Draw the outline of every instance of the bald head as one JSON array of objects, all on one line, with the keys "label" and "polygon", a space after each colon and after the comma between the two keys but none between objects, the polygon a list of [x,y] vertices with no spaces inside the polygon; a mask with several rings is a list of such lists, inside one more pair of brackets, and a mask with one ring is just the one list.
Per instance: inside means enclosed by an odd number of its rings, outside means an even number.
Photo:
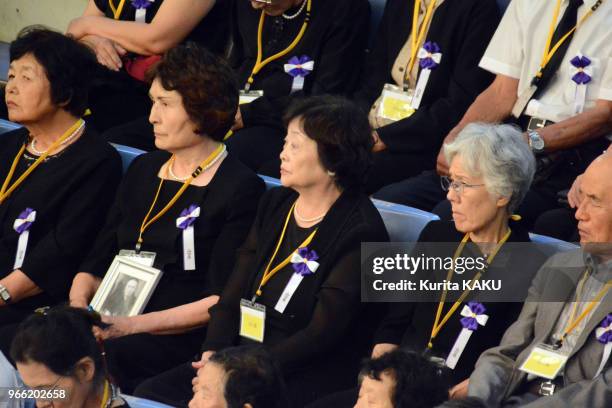
[{"label": "bald head", "polygon": [[582,198],[576,212],[576,217],[579,221],[578,226],[582,245],[591,252],[608,252],[611,245],[595,246],[590,245],[595,243],[602,244],[612,244],[612,151],[605,153],[592,162],[583,175],[580,187],[580,191]]}]

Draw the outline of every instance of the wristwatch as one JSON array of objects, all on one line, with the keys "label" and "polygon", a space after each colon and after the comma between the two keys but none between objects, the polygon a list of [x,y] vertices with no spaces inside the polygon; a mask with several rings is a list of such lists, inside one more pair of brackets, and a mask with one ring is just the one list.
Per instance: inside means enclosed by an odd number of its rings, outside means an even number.
[{"label": "wristwatch", "polygon": [[0,284],[0,299],[1,299],[5,302],[3,303],[9,304],[11,301],[11,296],[6,287]]},{"label": "wristwatch", "polygon": [[538,154],[543,152],[545,147],[545,143],[544,139],[540,136],[538,132],[534,130],[529,130],[528,133],[528,140],[529,146],[534,153]]}]

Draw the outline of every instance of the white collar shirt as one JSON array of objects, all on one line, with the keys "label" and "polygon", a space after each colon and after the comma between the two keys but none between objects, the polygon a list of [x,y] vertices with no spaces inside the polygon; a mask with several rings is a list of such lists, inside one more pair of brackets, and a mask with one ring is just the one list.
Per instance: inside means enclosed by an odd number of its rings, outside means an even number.
[{"label": "white collar shirt", "polygon": [[[579,54],[588,57],[591,61],[592,80],[587,85],[584,110],[592,108],[597,100],[612,100],[612,1],[604,0],[600,6],[576,31],[558,70],[538,99],[532,99],[526,109],[525,114],[555,122],[559,122],[575,115],[574,106],[577,85],[572,79],[574,71],[570,61]],[[539,69],[557,0],[512,0],[480,63],[480,67],[495,74],[505,75],[519,80],[517,96],[530,87],[531,80]],[[584,0],[584,4],[578,10],[578,21],[595,4],[597,0]],[[558,20],[560,20],[570,0],[562,0]]]}]

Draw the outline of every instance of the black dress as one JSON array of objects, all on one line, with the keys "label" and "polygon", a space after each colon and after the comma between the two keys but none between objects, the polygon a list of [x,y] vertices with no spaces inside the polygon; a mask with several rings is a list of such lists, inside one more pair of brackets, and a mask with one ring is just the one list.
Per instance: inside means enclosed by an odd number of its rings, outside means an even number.
[{"label": "black dress", "polygon": [[[291,57],[304,55],[314,62],[314,70],[306,76],[303,91],[292,95],[348,94],[354,89],[359,73],[357,62],[363,60],[367,40],[369,19],[369,6],[367,0],[312,0],[311,20],[302,39],[290,53],[266,65],[255,77],[250,90],[264,90],[264,96],[240,107],[244,126],[228,140],[228,147],[247,165],[258,172],[278,177],[278,156],[282,147],[282,139],[285,132],[282,120],[283,113],[289,104],[293,78],[283,70]],[[234,42],[230,62],[235,69],[240,88],[244,88],[256,62],[257,54],[257,35],[261,11],[253,9],[249,1],[237,0],[233,8]],[[289,20],[280,16],[276,17],[266,16],[263,31],[263,59],[286,49],[296,37],[303,24],[306,14],[304,9],[296,18]],[[291,16],[300,11],[298,6],[284,13]]]},{"label": "black dress", "polygon": [[[36,218],[30,229],[25,258],[21,269],[43,292],[10,305],[0,307],[0,326],[17,323],[37,308],[66,301],[70,286],[80,264],[91,247],[113,200],[121,175],[121,160],[115,149],[99,139],[95,133],[86,128],[82,136],[76,141],[58,154],[51,156],[30,174],[0,207],[0,279],[10,274],[13,270],[19,235],[14,228],[14,221],[27,208],[36,210]],[[26,127],[2,135],[2,144],[0,148],[0,180],[4,181],[15,157],[29,137]],[[18,164],[11,185],[38,157],[25,151]]]},{"label": "black dress", "polygon": [[[229,154],[219,167],[210,184],[202,187],[191,185],[169,211],[143,233],[142,251],[156,252],[154,267],[161,269],[163,274],[143,313],[159,311],[190,303],[214,294],[220,294],[234,265],[236,249],[242,244],[254,219],[259,199],[264,190],[263,181]],[[118,192],[116,201],[89,257],[80,269],[102,278],[120,249],[134,249],[140,226],[152,202],[159,184],[158,171],[171,155],[167,152],[159,151],[139,156],[131,165]],[[106,342],[107,360],[110,372],[124,392],[129,392],[141,381],[170,368],[196,355],[205,330],[199,330],[173,335],[155,335],[144,333],[117,338]],[[200,206],[200,215],[193,224],[195,237],[195,270],[184,270],[182,231],[175,225],[180,213],[191,205]],[[183,183],[166,180],[152,214],[156,213],[167,204]]]},{"label": "black dress", "polygon": [[[477,66],[500,20],[500,12],[495,0],[464,0],[460,1],[445,1],[436,9],[425,41],[432,41],[439,45],[442,58],[438,67],[433,69],[418,110],[410,117],[379,128],[377,133],[388,148],[376,154],[374,166],[368,180],[368,192],[374,192],[384,185],[404,179],[434,167],[435,160],[444,138],[459,121],[475,98],[490,84],[494,76]],[[356,100],[367,112],[381,94],[385,83],[395,83],[391,75],[391,70],[411,31],[414,0],[388,0],[373,46],[365,62],[359,89],[353,94]]]},{"label": "black dress", "polygon": [[[534,246],[516,246],[512,243],[530,243],[529,235],[519,223],[511,222],[510,227],[512,231],[507,241],[510,245],[504,244],[486,272],[486,279],[504,279],[502,287],[512,287],[504,290],[514,291],[513,299],[525,299],[531,281],[547,257]],[[484,294],[472,291],[465,300],[464,305],[473,300],[485,306],[485,313],[490,317],[484,326],[479,326],[472,334],[454,369],[446,371],[452,384],[456,384],[468,378],[471,373],[480,354],[486,350],[499,344],[506,329],[517,319],[522,308],[523,302],[488,302],[483,300]],[[406,302],[389,304],[389,310],[376,331],[374,344],[389,343],[419,352],[424,352],[427,346],[439,303],[427,302],[414,303]],[[457,245],[440,244],[460,242],[465,235],[456,230],[452,221],[432,221],[422,231],[418,241],[424,244],[418,247],[418,252],[430,257],[452,257]],[[430,352],[432,356],[446,359],[462,329],[460,310],[462,305],[442,328],[433,342],[433,346]],[[308,408],[323,408],[327,407],[344,408],[353,407],[357,397],[357,389],[331,395]],[[483,256],[475,244],[468,242],[460,257],[474,257]],[[446,302],[443,309],[442,316],[450,309],[452,302]]]},{"label": "black dress", "polygon": [[[148,96],[149,85],[133,78],[122,68],[118,73],[101,65],[93,82],[89,100],[92,113],[90,120],[98,131],[105,132],[111,128],[138,119],[138,121],[125,129],[114,129],[107,135],[101,135],[111,142],[132,145],[143,143],[146,146],[152,146],[153,142],[147,127],[148,121],[139,118],[148,116],[151,106]],[[230,31],[228,27],[229,17],[229,0],[217,0],[214,6],[209,12],[184,40],[197,42],[220,56],[225,50],[229,39]],[[131,1],[127,1],[118,20],[127,21],[134,21],[136,10]],[[150,23],[165,0],[157,0],[147,8],[146,23]],[[108,0],[94,0],[97,7],[108,18],[113,18],[113,13]],[[111,0],[115,5],[119,0]],[[148,142],[140,142],[143,137]],[[138,54],[130,53],[133,58]]]},{"label": "black dress", "polygon": [[[257,302],[266,306],[267,313],[264,343],[280,364],[288,384],[291,397],[295,406],[299,407],[321,396],[356,383],[359,361],[371,333],[364,306],[360,302],[360,242],[389,240],[386,230],[378,212],[366,196],[352,191],[345,191],[332,207],[322,222],[317,226],[318,230],[308,249],[316,251],[320,265],[314,274],[304,278],[282,314],[274,308],[294,270],[291,265],[283,268],[267,284]],[[277,188],[270,191],[263,197],[254,226],[241,250],[234,272],[217,305],[210,309],[211,318],[202,351],[217,350],[230,346],[252,342],[239,336],[240,298],[251,299],[274,249],[291,206],[297,198],[297,193],[287,188]],[[190,366],[184,365],[146,382],[136,391],[137,395],[160,400],[175,406],[184,406],[190,397],[190,380],[194,373]],[[294,224],[288,227],[288,234],[277,258],[279,262],[295,249],[312,230],[299,228]]]}]

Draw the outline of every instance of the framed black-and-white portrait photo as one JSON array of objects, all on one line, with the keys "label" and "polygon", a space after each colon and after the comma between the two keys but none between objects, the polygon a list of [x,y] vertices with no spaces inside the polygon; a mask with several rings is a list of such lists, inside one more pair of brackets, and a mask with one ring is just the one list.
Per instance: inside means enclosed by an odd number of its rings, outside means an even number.
[{"label": "framed black-and-white portrait photo", "polygon": [[159,269],[152,268],[121,256],[116,256],[101,283],[91,303],[94,310],[104,315],[115,316],[134,316],[142,313],[147,304],[161,277],[162,273]]}]

